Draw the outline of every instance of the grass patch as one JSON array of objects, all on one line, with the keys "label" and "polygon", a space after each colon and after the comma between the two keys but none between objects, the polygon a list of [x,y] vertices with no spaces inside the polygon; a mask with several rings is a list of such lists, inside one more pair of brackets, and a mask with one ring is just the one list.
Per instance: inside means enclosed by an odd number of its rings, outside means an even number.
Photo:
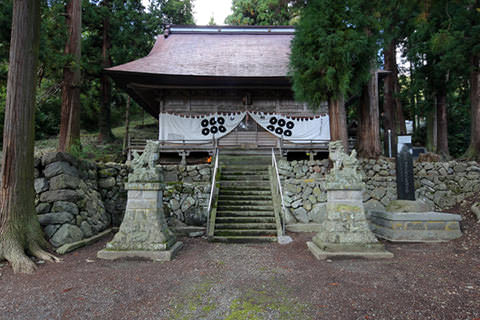
[{"label": "grass patch", "polygon": [[177,320],[204,319],[215,310],[217,307],[214,301],[213,297],[209,296],[210,288],[215,284],[212,282],[202,282],[202,283],[194,285],[190,292],[182,299],[185,302],[178,304],[176,304],[170,318]]},{"label": "grass patch", "polygon": [[[76,148],[70,152],[79,159],[108,162],[108,161],[121,162],[125,162],[125,157],[123,154],[123,141],[126,131],[124,126],[120,126],[112,129],[115,139],[112,143],[98,144],[98,132],[90,132],[82,131],[80,140],[81,142],[81,148]],[[152,117],[150,117],[144,121],[137,119],[130,123],[129,133],[130,137],[141,139],[157,139],[158,135],[158,121]],[[49,137],[51,138],[35,141],[35,156],[40,157],[47,153],[56,151],[58,147],[58,137]]]},{"label": "grass patch", "polygon": [[[280,280],[276,279],[268,282],[270,284],[267,289],[262,285],[263,289],[259,290],[255,289],[248,289],[231,297],[223,297],[215,296],[213,288],[219,284],[213,281],[203,282],[184,289],[189,291],[182,295],[181,300],[177,300],[172,307],[169,319],[181,320],[198,319],[248,320],[254,320],[271,319],[282,320],[313,319],[308,315],[309,305],[300,303],[297,298],[292,294],[288,288],[279,284]],[[222,299],[225,303],[219,303]],[[217,264],[221,264],[219,260]]]},{"label": "grass patch", "polygon": [[259,320],[269,318],[281,320],[313,319],[306,314],[309,305],[299,303],[296,299],[289,298],[288,289],[275,284],[276,289],[272,291],[250,289],[244,294],[240,298],[234,299],[230,306],[230,310],[225,319],[226,320]]}]

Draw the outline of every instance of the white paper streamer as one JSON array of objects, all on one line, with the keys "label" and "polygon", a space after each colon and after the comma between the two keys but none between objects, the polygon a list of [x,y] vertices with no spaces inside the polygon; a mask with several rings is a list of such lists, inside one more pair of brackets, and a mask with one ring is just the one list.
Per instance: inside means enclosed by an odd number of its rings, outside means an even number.
[{"label": "white paper streamer", "polygon": [[280,138],[296,143],[306,143],[313,142],[330,141],[330,136],[329,119],[328,115],[312,118],[294,118],[273,113],[253,112],[249,112],[249,115],[262,127],[269,132]]},{"label": "white paper streamer", "polygon": [[174,143],[182,143],[191,144],[206,143],[214,138],[218,139],[226,135],[236,128],[245,116],[246,112],[238,113],[216,113],[208,115],[196,116],[183,116],[166,113],[160,113],[159,118],[159,140]]}]

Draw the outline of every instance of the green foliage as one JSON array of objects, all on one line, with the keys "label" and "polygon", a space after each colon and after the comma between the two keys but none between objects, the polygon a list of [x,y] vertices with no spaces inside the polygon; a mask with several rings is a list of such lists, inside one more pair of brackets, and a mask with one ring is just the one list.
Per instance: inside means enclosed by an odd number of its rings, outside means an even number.
[{"label": "green foliage", "polygon": [[225,19],[225,23],[231,25],[289,25],[295,23],[299,15],[300,10],[304,5],[304,1],[294,0],[232,0],[232,14]]},{"label": "green foliage", "polygon": [[[435,102],[435,94],[440,90],[446,90],[447,94],[448,126],[448,136],[450,153],[454,156],[459,156],[467,149],[470,134],[469,87],[468,81],[472,67],[470,63],[470,57],[480,51],[480,13],[475,10],[475,1],[469,0],[451,1],[443,0],[439,1],[421,3],[413,10],[405,28],[408,32],[404,43],[406,56],[412,65],[407,87],[402,88],[402,96],[408,96],[406,108],[409,113],[424,116],[433,113]],[[424,135],[420,133],[416,135],[422,144],[426,143]]]},{"label": "green foliage", "polygon": [[[0,11],[0,62],[4,61],[8,59],[11,30],[12,8],[12,0],[2,0],[2,5]],[[3,69],[0,75],[0,81],[6,81],[6,73],[3,73]]]},{"label": "green foliage", "polygon": [[357,92],[361,85],[365,83],[368,78],[371,62],[376,55],[377,46],[375,34],[378,28],[378,22],[372,12],[375,12],[375,1],[343,0],[311,0],[304,9],[295,33],[295,37],[292,43],[292,51],[290,63],[291,73],[295,95],[298,100],[307,102],[312,108],[316,108],[323,102],[336,97]]},{"label": "green foliage", "polygon": [[193,8],[192,0],[165,0],[161,1],[156,1],[160,3],[160,5],[156,7],[157,14],[161,17],[164,24],[180,24],[193,25],[194,23],[193,13],[192,6]]},{"label": "green foliage", "polygon": [[[81,95],[81,128],[91,131],[98,130],[98,117],[100,102],[100,77],[103,69],[102,59],[103,18],[108,16],[110,21],[111,55],[113,65],[122,64],[147,55],[153,46],[156,35],[160,34],[166,24],[193,24],[192,0],[152,0],[148,11],[142,4],[142,0],[110,0],[111,8],[104,7],[101,0],[82,0],[82,58],[80,68],[82,72]],[[61,0],[42,1],[41,14],[42,19],[37,92],[36,127],[36,138],[39,139],[58,134],[60,121],[61,93],[64,66],[69,63],[72,57],[64,56],[66,38],[65,1]],[[3,0],[0,11],[0,135],[3,131],[3,115],[8,67],[8,52],[10,40],[12,5],[12,0]],[[112,93],[112,125],[122,123],[126,101],[124,93],[113,86]],[[132,117],[141,110],[134,102],[131,109]]]},{"label": "green foliage", "polygon": [[208,23],[209,26],[215,26],[216,24],[216,23],[213,16],[211,16]]}]

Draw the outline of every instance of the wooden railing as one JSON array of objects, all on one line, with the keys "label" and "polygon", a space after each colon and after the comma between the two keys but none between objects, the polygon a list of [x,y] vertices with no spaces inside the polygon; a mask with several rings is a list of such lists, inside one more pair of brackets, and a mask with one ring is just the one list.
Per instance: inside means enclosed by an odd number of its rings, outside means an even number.
[{"label": "wooden railing", "polygon": [[[328,151],[328,146],[329,140],[296,139],[294,142],[278,138],[268,132],[252,131],[253,132],[246,131],[244,132],[232,132],[218,140],[217,139],[199,140],[169,140],[160,142],[160,148],[165,152],[188,151],[207,151],[212,153],[215,148],[228,148],[245,147],[255,149],[265,149],[276,148],[280,149],[281,153],[285,153],[289,151]],[[128,160],[131,160],[132,151],[141,152],[145,149],[146,139],[129,138],[127,149]],[[349,147],[351,151],[354,147],[357,140],[353,138],[349,138]]]}]

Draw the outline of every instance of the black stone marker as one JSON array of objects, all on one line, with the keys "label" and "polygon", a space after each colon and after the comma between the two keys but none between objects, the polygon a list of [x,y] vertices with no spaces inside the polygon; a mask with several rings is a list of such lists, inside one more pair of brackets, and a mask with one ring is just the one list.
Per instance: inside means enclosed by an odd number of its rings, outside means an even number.
[{"label": "black stone marker", "polygon": [[411,143],[403,143],[410,139],[402,140],[399,135],[399,141],[397,151],[398,151],[396,161],[396,171],[397,193],[397,199],[402,200],[415,200],[414,176],[413,171],[413,166],[412,147]]}]

